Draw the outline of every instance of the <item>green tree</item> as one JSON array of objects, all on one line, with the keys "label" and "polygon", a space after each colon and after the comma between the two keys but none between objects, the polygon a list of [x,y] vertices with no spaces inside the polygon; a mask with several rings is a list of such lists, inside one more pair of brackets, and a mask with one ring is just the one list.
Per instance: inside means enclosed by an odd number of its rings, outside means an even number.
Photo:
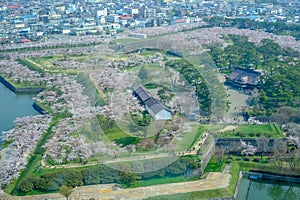
[{"label": "green tree", "polygon": [[67,200],[68,200],[69,197],[73,191],[73,188],[71,187],[65,186],[67,185],[62,185],[59,189],[59,193],[64,196],[65,196]]},{"label": "green tree", "polygon": [[21,181],[17,187],[17,191],[18,189],[21,193],[25,193],[31,191],[33,188],[34,190],[35,185],[38,180],[39,179],[35,176],[30,176],[26,178]]},{"label": "green tree", "polygon": [[139,70],[138,77],[144,82],[146,82],[147,81],[149,77],[149,73],[148,72],[145,68],[144,66],[140,68],[142,69]]}]

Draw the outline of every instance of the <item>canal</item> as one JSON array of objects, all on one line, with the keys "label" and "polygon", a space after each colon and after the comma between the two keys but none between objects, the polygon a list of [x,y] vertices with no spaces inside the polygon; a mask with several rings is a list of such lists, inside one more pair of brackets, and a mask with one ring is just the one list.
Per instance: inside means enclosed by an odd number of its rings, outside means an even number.
[{"label": "canal", "polygon": [[249,193],[248,191],[250,180],[246,178],[243,178],[240,185],[238,193],[237,200],[300,200],[300,184],[291,183],[287,182],[279,182],[264,180],[255,180],[251,182]]},{"label": "canal", "polygon": [[37,112],[33,109],[32,105],[34,101],[33,101],[32,97],[35,95],[29,94],[16,94],[11,91],[7,88],[1,83],[0,84],[0,134],[4,131],[11,129],[14,125],[13,122],[17,117],[21,117],[31,115],[37,114]]}]

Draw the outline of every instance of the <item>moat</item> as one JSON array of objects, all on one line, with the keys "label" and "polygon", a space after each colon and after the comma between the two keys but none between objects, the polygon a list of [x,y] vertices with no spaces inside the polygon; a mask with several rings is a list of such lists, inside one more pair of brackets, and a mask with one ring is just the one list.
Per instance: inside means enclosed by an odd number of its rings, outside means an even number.
[{"label": "moat", "polygon": [[250,180],[246,178],[243,178],[240,185],[237,200],[254,200],[258,199],[267,200],[299,200],[300,198],[300,184],[285,182],[270,181],[264,180],[258,180],[252,181],[252,182],[250,186],[250,190],[248,191]]},{"label": "moat", "polygon": [[14,124],[13,122],[17,117],[21,117],[31,115],[37,114],[37,113],[32,106],[33,102],[34,102],[32,98],[34,94],[16,94],[11,91],[2,84],[0,82],[0,135],[2,131],[6,131],[12,128],[13,128]]}]

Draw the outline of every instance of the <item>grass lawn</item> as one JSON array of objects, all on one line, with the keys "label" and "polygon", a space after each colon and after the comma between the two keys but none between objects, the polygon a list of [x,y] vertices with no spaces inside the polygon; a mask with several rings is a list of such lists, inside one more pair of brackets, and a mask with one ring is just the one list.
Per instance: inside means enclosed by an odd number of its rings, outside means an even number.
[{"label": "grass lawn", "polygon": [[202,134],[206,129],[204,126],[199,126],[198,124],[194,124],[192,125],[191,126],[191,131],[189,132],[184,133],[181,139],[182,140],[174,140],[175,146],[176,144],[175,150],[178,151],[186,151],[190,149],[200,138],[200,137]]},{"label": "grass lawn", "polygon": [[12,79],[8,77],[9,76],[3,73],[1,71],[0,74],[2,77],[16,88],[44,88],[45,86],[44,84],[40,85],[38,84],[34,84],[28,81],[25,81],[18,83],[14,80],[12,80]]},{"label": "grass lawn", "polygon": [[273,123],[272,124],[254,125],[250,125],[244,124],[246,125],[240,125],[233,131],[227,131],[223,133],[220,134],[220,137],[235,138],[245,137],[246,138],[264,137],[271,138],[279,138],[284,137],[283,133],[282,132],[279,128],[277,124]]},{"label": "grass lawn", "polygon": [[194,144],[200,140],[200,135],[201,137],[202,133],[206,131],[205,127],[201,126],[199,126],[197,131],[196,132],[195,136],[194,136],[193,140],[188,149],[192,148]]},{"label": "grass lawn", "polygon": [[144,65],[145,69],[149,72],[151,73],[152,72],[158,72],[156,71],[160,72],[159,71],[161,72],[163,69],[159,64],[153,63],[152,64],[148,64]]},{"label": "grass lawn", "polygon": [[219,161],[217,157],[213,156],[208,163],[205,169],[204,173],[213,172],[219,172],[223,171],[223,170],[225,166],[225,158],[223,159],[221,163]]},{"label": "grass lawn", "polygon": [[44,69],[43,69],[39,66],[30,60],[28,59],[18,59],[17,61],[21,64],[29,68],[30,70],[39,72],[42,75],[46,74],[45,73]]},{"label": "grass lawn", "polygon": [[149,186],[153,185],[162,184],[173,183],[189,181],[189,179],[188,179],[183,176],[177,176],[173,177],[165,176],[164,177],[152,178],[144,180],[139,180],[135,182],[135,183],[130,186],[130,188],[139,187]]},{"label": "grass lawn", "polygon": [[103,106],[106,104],[104,100],[100,94],[98,90],[94,84],[92,80],[91,81],[89,77],[87,74],[83,73],[78,73],[76,78],[77,82],[83,86],[84,86],[83,94],[88,96],[91,104],[93,106]]},{"label": "grass lawn", "polygon": [[[110,128],[103,128],[103,130],[107,138],[111,141],[115,141],[117,145],[118,144],[123,144],[123,146],[125,146],[131,144],[136,144],[140,142],[142,138],[138,137],[134,137],[125,133],[125,132],[120,129],[118,125],[114,125]],[[101,123],[103,122],[99,121],[101,127],[106,127]]]},{"label": "grass lawn", "polygon": [[1,146],[2,150],[3,149],[10,145],[13,141],[14,140],[9,139],[11,140],[6,140],[2,141]]},{"label": "grass lawn", "polygon": [[57,65],[56,66],[53,62],[57,61],[61,61],[65,60],[70,61],[76,61],[80,63],[94,56],[90,55],[82,54],[84,55],[67,55],[65,58],[64,55],[58,55],[52,56],[38,57],[27,59],[19,59],[24,63],[26,64],[26,61],[28,67],[33,70],[35,69],[37,71],[42,72],[59,73],[63,71],[68,74],[75,74],[81,71],[80,68],[63,69],[61,66]]},{"label": "grass lawn", "polygon": [[120,38],[113,40],[118,43],[126,43],[139,41],[139,39],[131,38]]},{"label": "grass lawn", "polygon": [[156,54],[157,53],[159,52],[156,51],[142,51],[140,54],[140,55],[145,56],[152,56]]}]

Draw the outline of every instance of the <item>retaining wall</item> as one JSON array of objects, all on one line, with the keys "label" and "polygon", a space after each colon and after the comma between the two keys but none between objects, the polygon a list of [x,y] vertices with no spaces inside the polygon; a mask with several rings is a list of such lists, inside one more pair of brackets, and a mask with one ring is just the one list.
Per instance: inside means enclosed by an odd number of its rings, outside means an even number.
[{"label": "retaining wall", "polygon": [[259,178],[257,179],[270,180],[276,181],[291,182],[300,184],[300,178],[286,176],[282,176],[278,175],[268,174],[252,172],[242,172],[243,177],[255,176]]},{"label": "retaining wall", "polygon": [[16,92],[16,88],[14,86],[1,76],[0,77],[0,82],[13,92],[15,93]]},{"label": "retaining wall", "polygon": [[257,140],[260,140],[260,138],[217,138],[215,142],[215,143],[217,147],[221,147],[225,149],[231,154],[236,155],[240,155],[241,150],[240,147],[240,142],[241,140],[252,145],[256,147],[258,147],[256,153],[255,151],[255,155],[261,155],[261,153],[268,154],[273,153],[274,151],[274,147],[276,143],[277,142],[282,141],[286,141],[286,139],[284,138],[267,138],[267,142],[266,147],[264,150],[258,146]]},{"label": "retaining wall", "polygon": [[1,75],[0,78],[0,82],[3,84],[9,89],[13,92],[16,93],[38,93],[44,90],[44,88],[17,88],[14,86],[4,78]]},{"label": "retaining wall", "polygon": [[38,112],[43,115],[48,114],[44,109],[37,104],[36,103],[35,101],[32,106],[33,106],[34,109]]}]

